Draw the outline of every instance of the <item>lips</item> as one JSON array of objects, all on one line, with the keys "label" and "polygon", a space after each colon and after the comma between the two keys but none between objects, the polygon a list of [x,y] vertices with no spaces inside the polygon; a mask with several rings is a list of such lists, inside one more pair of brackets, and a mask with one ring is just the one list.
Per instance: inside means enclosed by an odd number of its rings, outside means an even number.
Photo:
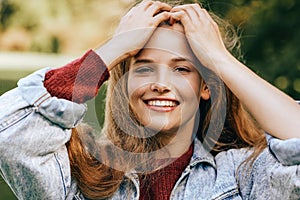
[{"label": "lips", "polygon": [[145,100],[144,103],[151,109],[157,111],[164,112],[168,112],[173,110],[179,105],[179,101],[175,100],[163,99],[153,99],[149,100]]},{"label": "lips", "polygon": [[148,103],[147,104],[151,106],[167,107],[172,107],[177,106],[177,102],[176,101],[164,100],[150,100],[146,102]]}]

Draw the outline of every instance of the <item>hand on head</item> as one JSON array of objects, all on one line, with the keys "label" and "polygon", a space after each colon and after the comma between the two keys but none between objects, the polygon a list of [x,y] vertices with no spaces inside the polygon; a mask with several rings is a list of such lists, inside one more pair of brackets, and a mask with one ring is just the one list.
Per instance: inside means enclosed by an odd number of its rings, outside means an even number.
[{"label": "hand on head", "polygon": [[128,56],[133,56],[144,46],[151,36],[155,29],[160,23],[169,19],[171,14],[170,12],[172,7],[167,4],[158,1],[144,0],[139,4],[129,10],[127,14],[123,16],[116,30],[113,38],[118,42],[121,49],[122,47],[124,53]]},{"label": "hand on head", "polygon": [[217,24],[210,15],[206,9],[201,8],[199,4],[187,4],[174,7],[171,9],[170,24],[172,24],[177,21],[180,21],[183,26],[185,34],[189,44],[195,55],[200,61],[203,65],[215,71],[216,71],[215,67],[214,58],[229,54],[224,44],[219,28]]},{"label": "hand on head", "polygon": [[164,22],[171,26],[178,22],[183,26],[182,30],[186,36],[188,42],[199,61],[204,65],[212,69],[213,69],[213,61],[214,57],[220,57],[220,55],[224,55],[227,51],[223,42],[218,26],[205,9],[201,8],[199,4],[188,4],[172,7],[165,3],[158,1],[144,0],[132,8],[131,8],[127,14],[122,18],[113,38],[118,46],[122,58],[124,58],[136,55],[144,46],[148,42],[156,28]]}]

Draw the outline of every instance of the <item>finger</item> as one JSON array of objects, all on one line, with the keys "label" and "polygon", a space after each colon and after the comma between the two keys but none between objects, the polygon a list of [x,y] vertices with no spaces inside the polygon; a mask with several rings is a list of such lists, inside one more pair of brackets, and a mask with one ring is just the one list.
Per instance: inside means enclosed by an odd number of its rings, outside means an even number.
[{"label": "finger", "polygon": [[185,11],[186,12],[190,12],[188,11],[194,10],[194,12],[195,12],[200,16],[201,11],[202,9],[200,5],[201,4],[196,3],[194,4],[187,4],[173,7],[171,11],[169,12],[177,12],[181,10]]},{"label": "finger", "polygon": [[171,11],[171,12],[180,11],[180,10],[185,12],[189,17],[190,19],[190,23],[201,23],[202,25],[205,24],[211,23],[215,23],[214,21],[205,9],[201,8],[199,4],[191,4],[187,5],[179,6],[173,8]]},{"label": "finger", "polygon": [[126,17],[124,16],[129,16],[133,14],[135,12],[136,12],[137,7],[133,7],[123,16]]},{"label": "finger", "polygon": [[149,12],[152,16],[160,12],[161,11],[169,11],[173,8],[171,6],[165,3],[164,3],[157,1],[155,2],[150,6],[149,7],[147,10],[147,12]]},{"label": "finger", "polygon": [[172,12],[171,15],[172,16],[170,16],[173,21],[182,21],[182,22],[190,20],[189,19],[189,18],[185,12],[183,11],[178,11],[176,12]]},{"label": "finger", "polygon": [[213,19],[206,9],[202,9],[202,10],[206,17],[212,24],[217,26],[217,24],[215,20],[213,20]]},{"label": "finger", "polygon": [[187,4],[189,5],[183,5],[175,7],[171,10],[172,13],[177,12],[183,11],[189,18],[191,21],[196,19],[199,18],[199,17],[195,11],[194,10],[192,6],[192,4]]},{"label": "finger", "polygon": [[181,21],[182,21],[182,23],[192,22],[193,21],[198,20],[200,16],[199,15],[197,11],[194,7],[198,6],[198,10],[201,9],[199,5],[200,4],[184,4],[186,5],[182,5],[174,7],[172,9],[170,12],[172,13],[172,17],[171,15],[172,20]]},{"label": "finger", "polygon": [[176,21],[172,16],[172,14],[170,15],[169,24],[172,25],[175,23],[176,23]]},{"label": "finger", "polygon": [[199,17],[201,16],[202,10],[201,6],[198,4],[193,4],[193,6],[192,7]]},{"label": "finger", "polygon": [[198,11],[201,10],[200,6],[197,4],[193,4],[185,8],[184,9],[187,14],[192,22],[196,20],[199,20],[200,16],[201,18],[201,13]]},{"label": "finger", "polygon": [[186,5],[182,5],[176,6],[172,8],[171,12],[176,12],[180,11],[185,10],[193,4],[184,4]]},{"label": "finger", "polygon": [[138,7],[142,7],[146,8],[152,4],[155,3],[151,0],[144,0],[140,2],[137,6]]},{"label": "finger", "polygon": [[140,12],[145,12],[145,10],[151,6],[154,2],[150,0],[144,0],[142,1],[130,9],[126,14],[127,15],[129,15]]},{"label": "finger", "polygon": [[145,11],[149,9],[149,7],[153,6],[151,5],[156,5],[156,6],[162,3],[158,1],[146,0],[145,0],[143,1],[139,4],[139,7],[143,9]]},{"label": "finger", "polygon": [[165,12],[167,11],[160,13],[156,15],[155,15],[154,19],[154,23],[153,23],[155,27],[159,25],[161,22],[166,21],[170,19],[171,13],[169,12]]}]

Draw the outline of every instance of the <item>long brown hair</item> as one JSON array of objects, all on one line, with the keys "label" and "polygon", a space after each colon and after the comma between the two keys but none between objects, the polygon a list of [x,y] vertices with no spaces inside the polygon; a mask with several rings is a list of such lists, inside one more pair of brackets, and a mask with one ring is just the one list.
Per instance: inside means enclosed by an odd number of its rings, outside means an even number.
[{"label": "long brown hair", "polygon": [[[105,119],[103,130],[103,136],[101,144],[96,143],[95,139],[91,133],[92,131],[89,127],[82,125],[72,129],[72,136],[67,145],[70,160],[72,177],[76,179],[79,188],[84,195],[90,199],[97,199],[106,198],[112,196],[126,178],[124,173],[133,168],[145,167],[144,160],[148,160],[152,157],[141,153],[153,152],[167,145],[161,140],[162,136],[159,134],[149,137],[146,136],[152,133],[148,130],[140,125],[134,114],[128,105],[128,96],[126,86],[126,74],[128,71],[130,60],[129,58],[118,65],[110,72],[111,76],[108,85],[106,98]],[[201,73],[205,73],[205,82],[217,101],[207,100],[201,100],[199,107],[201,113],[197,125],[196,136],[215,156],[218,152],[234,148],[241,148],[246,147],[255,149],[249,160],[257,157],[262,150],[266,147],[266,141],[263,132],[240,102],[238,98],[230,91],[228,87],[223,87],[222,84],[214,74],[204,67]],[[234,54],[237,58],[241,58],[239,37],[233,26],[224,20],[211,13],[212,16],[219,26],[227,49]],[[220,108],[224,102],[226,106],[225,115],[225,121],[219,120],[221,123],[211,123],[211,120],[218,116],[213,112]],[[197,1],[171,1],[165,0],[164,2],[174,5],[190,3],[197,3]],[[221,136],[216,130],[221,130]],[[125,152],[131,152],[136,154],[124,153]],[[124,151],[118,151],[119,148]],[[221,88],[225,88],[224,92]]]}]

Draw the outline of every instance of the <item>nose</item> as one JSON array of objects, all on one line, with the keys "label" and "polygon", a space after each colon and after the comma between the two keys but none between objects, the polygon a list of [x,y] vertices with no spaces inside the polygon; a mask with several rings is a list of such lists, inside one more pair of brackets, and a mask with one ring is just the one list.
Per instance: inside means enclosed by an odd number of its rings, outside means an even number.
[{"label": "nose", "polygon": [[170,83],[169,79],[172,78],[168,76],[170,76],[170,73],[168,67],[164,66],[162,66],[157,72],[155,80],[155,82],[151,83],[150,88],[152,91],[160,93],[166,93],[171,91]]},{"label": "nose", "polygon": [[150,85],[150,89],[155,92],[162,93],[160,94],[166,93],[171,91],[171,90],[167,85],[160,83],[153,83]]}]

